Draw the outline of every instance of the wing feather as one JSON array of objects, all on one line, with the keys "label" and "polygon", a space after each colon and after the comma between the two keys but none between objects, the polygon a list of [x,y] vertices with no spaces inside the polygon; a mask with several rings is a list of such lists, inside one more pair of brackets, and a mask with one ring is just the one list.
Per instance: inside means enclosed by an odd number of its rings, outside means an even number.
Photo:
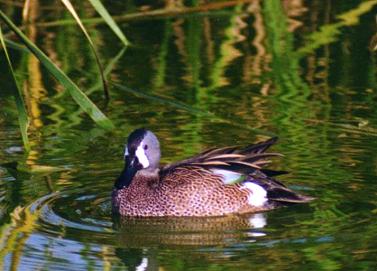
[{"label": "wing feather", "polygon": [[[178,167],[197,166],[213,170],[218,169],[231,171],[242,174],[250,174],[256,170],[260,170],[271,162],[268,158],[279,156],[283,156],[279,153],[273,152],[266,152],[266,150],[276,142],[278,138],[274,137],[263,142],[248,146],[244,148],[237,146],[233,146],[209,149],[195,156],[179,162],[167,165],[161,169],[162,173],[170,171]],[[276,173],[273,171],[265,170],[267,172]]]}]

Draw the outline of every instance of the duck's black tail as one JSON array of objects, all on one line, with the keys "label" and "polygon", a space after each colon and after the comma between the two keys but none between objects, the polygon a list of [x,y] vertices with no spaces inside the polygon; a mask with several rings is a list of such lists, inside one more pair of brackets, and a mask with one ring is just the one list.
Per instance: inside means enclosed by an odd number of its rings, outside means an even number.
[{"label": "duck's black tail", "polygon": [[267,192],[267,197],[270,202],[273,202],[279,205],[288,205],[296,203],[305,203],[313,200],[315,198],[300,194],[288,188],[283,184],[275,179],[262,174],[251,174],[252,179],[251,181],[265,189]]}]

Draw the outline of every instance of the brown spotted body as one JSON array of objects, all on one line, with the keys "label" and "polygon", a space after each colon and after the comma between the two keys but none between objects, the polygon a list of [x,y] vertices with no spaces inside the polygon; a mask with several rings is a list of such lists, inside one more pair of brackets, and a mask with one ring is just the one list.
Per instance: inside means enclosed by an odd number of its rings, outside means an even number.
[{"label": "brown spotted body", "polygon": [[156,178],[145,178],[140,173],[136,175],[134,180],[129,187],[119,190],[114,190],[113,195],[113,206],[118,210],[121,215],[130,216],[220,216],[235,213],[244,213],[260,211],[270,209],[267,206],[263,208],[248,205],[248,198],[250,191],[243,189],[240,184],[224,185],[220,177],[202,168],[196,167],[180,167],[175,169],[162,180],[160,180],[158,174]]},{"label": "brown spotted body", "polygon": [[[289,203],[307,202],[313,198],[300,195],[294,192],[275,180],[271,176],[279,172],[268,170],[264,171],[260,168],[268,162],[264,158],[277,155],[273,153],[265,153],[266,149],[275,142],[275,139],[260,143],[243,149],[232,147],[209,150],[189,159],[160,168],[156,167],[160,156],[155,153],[159,148],[158,141],[151,132],[144,130],[136,130],[129,138],[125,154],[126,162],[125,169],[117,180],[112,195],[113,211],[123,216],[141,216],[145,217],[158,216],[221,216],[231,214],[238,214],[265,211]],[[241,182],[233,184],[227,183],[236,177],[245,176]]]}]

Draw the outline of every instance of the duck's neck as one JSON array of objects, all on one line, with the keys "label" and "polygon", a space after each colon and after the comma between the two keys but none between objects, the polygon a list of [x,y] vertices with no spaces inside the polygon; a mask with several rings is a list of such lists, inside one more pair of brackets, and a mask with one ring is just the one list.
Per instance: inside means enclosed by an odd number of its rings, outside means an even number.
[{"label": "duck's neck", "polygon": [[154,168],[156,169],[145,169],[139,170],[137,174],[140,176],[142,176],[148,178],[155,178],[159,176],[159,173],[160,169],[158,168]]},{"label": "duck's neck", "polygon": [[159,170],[158,168],[152,169],[143,169],[133,172],[135,171],[130,170],[130,168],[125,168],[122,172],[121,174],[116,181],[114,185],[115,188],[119,190],[120,189],[126,188],[130,186],[132,182],[133,182],[140,177],[141,180],[148,179],[154,179],[159,177]]},{"label": "duck's neck", "polygon": [[134,176],[133,176],[134,174],[131,176],[130,172],[126,169],[124,169],[121,173],[119,177],[117,178],[115,182],[114,187],[119,190],[120,189],[127,188],[131,183]]}]

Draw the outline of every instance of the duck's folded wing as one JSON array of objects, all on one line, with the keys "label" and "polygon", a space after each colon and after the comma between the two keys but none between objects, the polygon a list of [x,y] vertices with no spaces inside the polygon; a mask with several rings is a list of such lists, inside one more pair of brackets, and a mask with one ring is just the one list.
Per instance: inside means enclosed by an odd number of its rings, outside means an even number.
[{"label": "duck's folded wing", "polygon": [[277,138],[275,137],[263,142],[248,146],[245,148],[235,146],[220,148],[215,148],[207,150],[193,157],[179,162],[167,165],[161,169],[161,173],[167,172],[173,170],[178,167],[194,166],[208,169],[217,174],[222,174],[226,180],[225,182],[229,183],[243,175],[247,175],[254,172],[256,170],[260,170],[269,176],[273,176],[285,173],[284,171],[276,171],[262,168],[270,162],[269,158],[282,155],[278,153],[265,152],[268,148],[276,142]]}]

